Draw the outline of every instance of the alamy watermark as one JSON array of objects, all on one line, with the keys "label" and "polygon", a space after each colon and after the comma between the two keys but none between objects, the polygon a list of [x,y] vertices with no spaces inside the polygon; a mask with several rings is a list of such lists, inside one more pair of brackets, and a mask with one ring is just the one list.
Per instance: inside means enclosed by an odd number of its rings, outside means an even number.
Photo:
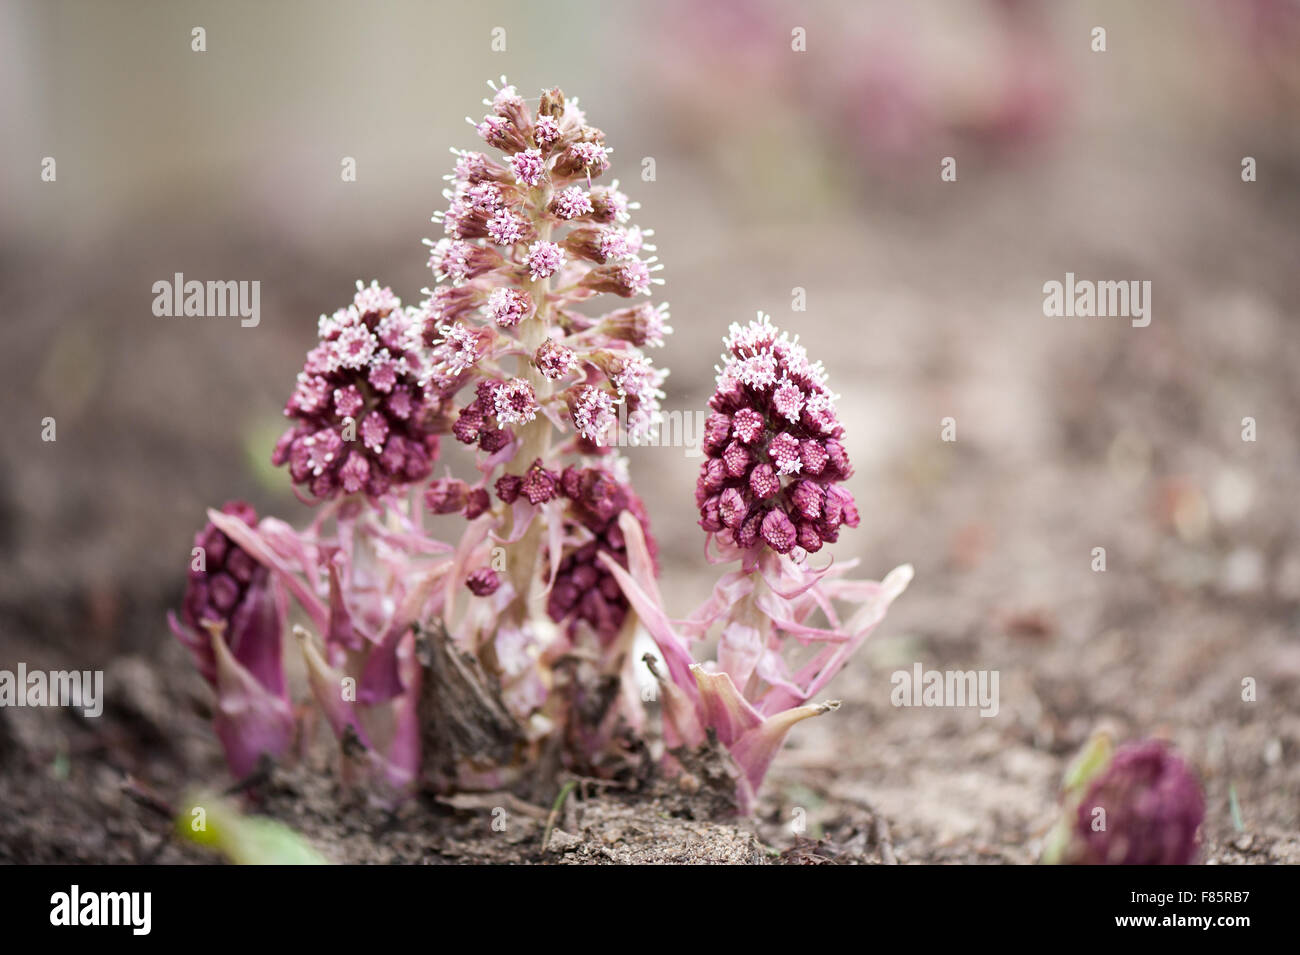
[{"label": "alamy watermark", "polygon": [[611,425],[612,435],[607,431],[602,437],[602,443],[607,446],[620,447],[681,447],[686,458],[701,457],[707,413],[698,409],[659,411],[643,431],[628,427],[626,402],[617,405],[617,420]]},{"label": "alamy watermark", "polygon": [[160,317],[239,317],[241,326],[247,328],[256,327],[260,322],[260,281],[211,281],[185,280],[183,273],[177,272],[172,281],[162,280],[153,283],[153,315]]},{"label": "alamy watermark", "polygon": [[135,936],[150,935],[152,894],[148,891],[97,892],[91,891],[82,892],[78,884],[73,884],[68,892],[57,892],[51,895],[50,925],[63,927],[92,926],[129,926]]},{"label": "alamy watermark", "polygon": [[1064,283],[1054,280],[1046,282],[1043,286],[1044,299],[1043,314],[1048,317],[1130,317],[1132,327],[1147,327],[1151,320],[1151,280],[1106,281],[1076,280],[1074,272],[1067,272]]},{"label": "alamy watermark", "polygon": [[916,662],[911,670],[897,670],[891,676],[891,703],[897,707],[947,707],[956,708],[979,707],[980,717],[995,717],[999,711],[999,671],[924,670],[921,663]]},{"label": "alamy watermark", "polygon": [[26,707],[30,706],[79,707],[87,718],[97,718],[103,713],[103,670],[63,671],[28,670],[26,663],[19,663],[16,671],[0,669],[0,707]]}]

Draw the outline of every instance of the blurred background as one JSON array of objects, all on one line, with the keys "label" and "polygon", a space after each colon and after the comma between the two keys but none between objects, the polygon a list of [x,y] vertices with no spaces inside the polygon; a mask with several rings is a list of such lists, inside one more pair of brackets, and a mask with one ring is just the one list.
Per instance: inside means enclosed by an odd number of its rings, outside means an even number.
[{"label": "blurred background", "polygon": [[[0,6],[0,365],[6,426],[0,439],[0,667],[107,667],[117,730],[71,724],[57,713],[0,713],[0,786],[13,800],[46,786],[4,765],[5,740],[64,799],[75,787],[110,800],[122,771],[165,780],[219,772],[201,720],[203,693],[165,629],[164,610],[180,601],[191,538],[207,507],[238,496],[292,521],[307,514],[267,459],[318,315],[348,302],[355,280],[376,278],[413,303],[430,280],[423,248],[455,147],[473,148],[487,80],[504,74],[528,96],[555,84],[578,98],[614,150],[612,170],[655,233],[676,332],[655,359],[669,368],[667,410],[702,408],[725,327],[765,309],[824,362],[840,399],[863,524],[835,550],[872,578],[910,560],[918,576],[862,657],[831,688],[847,702],[835,717],[803,724],[777,766],[772,799],[812,807],[816,826],[867,800],[890,817],[900,851],[914,859],[1026,861],[1050,816],[1061,764],[1096,725],[1172,738],[1208,779],[1210,850],[1225,859],[1300,860],[1300,530],[1296,529],[1300,346],[1292,315],[1300,296],[1300,5],[1283,0],[1116,3],[948,2],[387,3],[3,2]],[[685,615],[709,588],[692,496],[698,460],[672,448],[633,450],[632,469],[660,540],[670,609]],[[1001,714],[893,709],[888,674],[912,664],[1000,670]],[[189,278],[261,281],[261,322],[154,317],[152,284],[179,271]],[[1116,318],[1044,318],[1042,285],[1069,272],[1092,280],[1150,280],[1151,326]],[[11,846],[73,837],[0,831]],[[1258,702],[1241,702],[1242,678],[1257,680]],[[956,159],[957,181],[940,181],[942,158]],[[43,418],[57,420],[57,442],[41,441]],[[940,441],[943,418],[955,418],[957,441]],[[1258,181],[1242,182],[1242,158],[1254,158]],[[1093,547],[1106,548],[1106,573],[1093,572]],[[1256,419],[1257,441],[1242,441],[1244,417]],[[356,182],[341,179],[344,157],[356,159]],[[191,50],[193,28],[205,30],[206,52]]]}]

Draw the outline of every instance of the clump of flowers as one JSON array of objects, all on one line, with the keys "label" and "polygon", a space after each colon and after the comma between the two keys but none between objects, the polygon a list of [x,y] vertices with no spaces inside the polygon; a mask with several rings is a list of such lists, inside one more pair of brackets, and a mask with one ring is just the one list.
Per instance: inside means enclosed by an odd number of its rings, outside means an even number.
[{"label": "clump of flowers", "polygon": [[[215,512],[196,543],[208,553],[172,626],[218,694],[218,732],[236,774],[248,773],[264,759],[292,759],[312,745],[311,728],[323,721],[338,741],[343,777],[390,803],[421,787],[444,791],[502,788],[561,767],[584,774],[642,779],[648,767],[646,695],[659,698],[663,743],[653,758],[670,774],[695,752],[720,753],[734,770],[737,805],[747,810],[775,753],[794,723],[838,705],[815,700],[911,579],[906,566],[879,582],[846,580],[852,562],[811,567],[809,556],[860,522],[854,499],[843,486],[851,472],[825,371],[765,317],[731,329],[711,408],[696,502],[712,562],[731,563],[706,604],[682,620],[672,620],[659,592],[657,550],[648,515],[616,446],[654,433],[667,375],[648,356],[671,332],[667,307],[647,300],[659,281],[649,233],[630,221],[637,207],[617,186],[597,181],[610,169],[610,150],[576,103],[554,88],[529,102],[502,79],[475,127],[484,149],[455,151],[438,238],[426,240],[434,280],[419,305],[405,307],[389,289],[360,283],[351,304],[319,322],[318,337],[284,411],[290,422],[272,457],[317,512],[301,532],[239,504]],[[312,703],[291,711],[280,659],[290,600]],[[644,633],[658,646],[646,667],[633,648]],[[440,461],[439,452],[464,445],[458,474]],[[717,658],[700,663],[695,645],[717,636]],[[433,536],[433,520],[452,525],[451,541]]]},{"label": "clump of flowers", "polygon": [[1043,861],[1073,864],[1106,865],[1185,865],[1194,862],[1198,851],[1197,832],[1206,812],[1200,780],[1163,740],[1145,740],[1125,745],[1113,751],[1108,735],[1096,734],[1068,771],[1063,788],[1063,815],[1048,840]]}]

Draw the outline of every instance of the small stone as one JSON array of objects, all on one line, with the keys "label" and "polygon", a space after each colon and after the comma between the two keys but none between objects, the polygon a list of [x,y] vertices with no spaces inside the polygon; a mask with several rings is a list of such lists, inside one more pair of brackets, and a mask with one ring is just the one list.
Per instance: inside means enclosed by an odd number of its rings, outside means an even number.
[{"label": "small stone", "polygon": [[582,844],[583,839],[558,828],[552,831],[547,847],[547,851],[553,851],[562,854],[573,850]]}]

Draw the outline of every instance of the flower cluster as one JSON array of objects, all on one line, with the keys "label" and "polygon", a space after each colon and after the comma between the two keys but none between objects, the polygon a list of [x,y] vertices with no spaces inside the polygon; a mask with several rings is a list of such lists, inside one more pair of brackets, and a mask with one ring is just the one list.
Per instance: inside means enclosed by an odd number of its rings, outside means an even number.
[{"label": "flower cluster", "polygon": [[294,422],[277,443],[272,463],[288,466],[292,480],[319,499],[329,499],[341,493],[381,497],[392,488],[428,478],[437,453],[436,418],[441,405],[440,395],[422,380],[423,359],[420,353],[421,316],[416,310],[403,308],[390,289],[359,284],[352,304],[319,321],[319,343],[311,350],[284,412]]},{"label": "flower cluster", "polygon": [[623,627],[629,606],[617,582],[602,563],[603,554],[625,568],[628,564],[625,539],[619,525],[619,516],[626,512],[637,520],[645,537],[648,554],[653,563],[657,551],[643,504],[631,487],[618,481],[613,474],[602,468],[579,469],[571,467],[565,470],[559,483],[560,493],[570,502],[565,516],[566,530],[573,536],[590,538],[564,555],[548,600],[547,611],[553,621],[568,624],[571,631],[581,622],[591,627],[603,643],[608,644]]},{"label": "flower cluster", "polygon": [[704,450],[706,455],[697,484],[696,497],[701,526],[726,544],[745,550],[764,545],[779,554],[818,552],[825,543],[837,541],[841,526],[856,527],[860,520],[853,497],[841,484],[853,474],[834,407],[834,397],[827,389],[822,365],[810,362],[803,347],[773,326],[766,315],[744,326],[732,324],[705,427]]},{"label": "flower cluster", "polygon": [[[671,621],[658,589],[657,551],[645,508],[610,437],[621,426],[634,443],[657,425],[666,374],[645,355],[671,332],[666,306],[643,301],[592,308],[599,296],[644,297],[658,282],[649,234],[630,223],[635,206],[617,186],[593,184],[611,165],[603,134],[558,90],[544,91],[534,107],[502,80],[476,129],[489,151],[457,151],[438,241],[426,240],[435,284],[418,307],[404,307],[388,288],[359,285],[352,305],[320,320],[319,335],[285,409],[291,421],[273,456],[319,506],[302,532],[236,504],[209,514],[184,604],[172,625],[217,693],[217,729],[233,770],[245,774],[263,758],[292,759],[310,742],[292,714],[279,656],[291,596],[301,614],[297,635],[311,699],[301,718],[321,717],[339,741],[341,776],[391,804],[421,785],[438,791],[503,788],[555,765],[588,775],[642,777],[652,769],[635,641],[649,633],[662,655],[664,769],[672,772],[687,749],[718,740],[736,764],[736,804],[747,810],[779,744],[796,721],[834,707],[810,702],[863,642],[911,576],[906,566],[878,582],[841,579],[852,563],[813,571],[805,559],[859,519],[844,484],[851,473],[824,372],[765,319],[732,330],[712,407],[697,500],[704,528],[741,567],[724,575],[707,603],[683,621]],[[443,433],[472,450],[473,478],[432,474]],[[717,659],[697,663],[690,642],[717,636]],[[426,522],[456,528],[454,543],[434,538]],[[813,648],[796,660],[787,643]],[[858,607],[842,621],[837,604]]]}]

